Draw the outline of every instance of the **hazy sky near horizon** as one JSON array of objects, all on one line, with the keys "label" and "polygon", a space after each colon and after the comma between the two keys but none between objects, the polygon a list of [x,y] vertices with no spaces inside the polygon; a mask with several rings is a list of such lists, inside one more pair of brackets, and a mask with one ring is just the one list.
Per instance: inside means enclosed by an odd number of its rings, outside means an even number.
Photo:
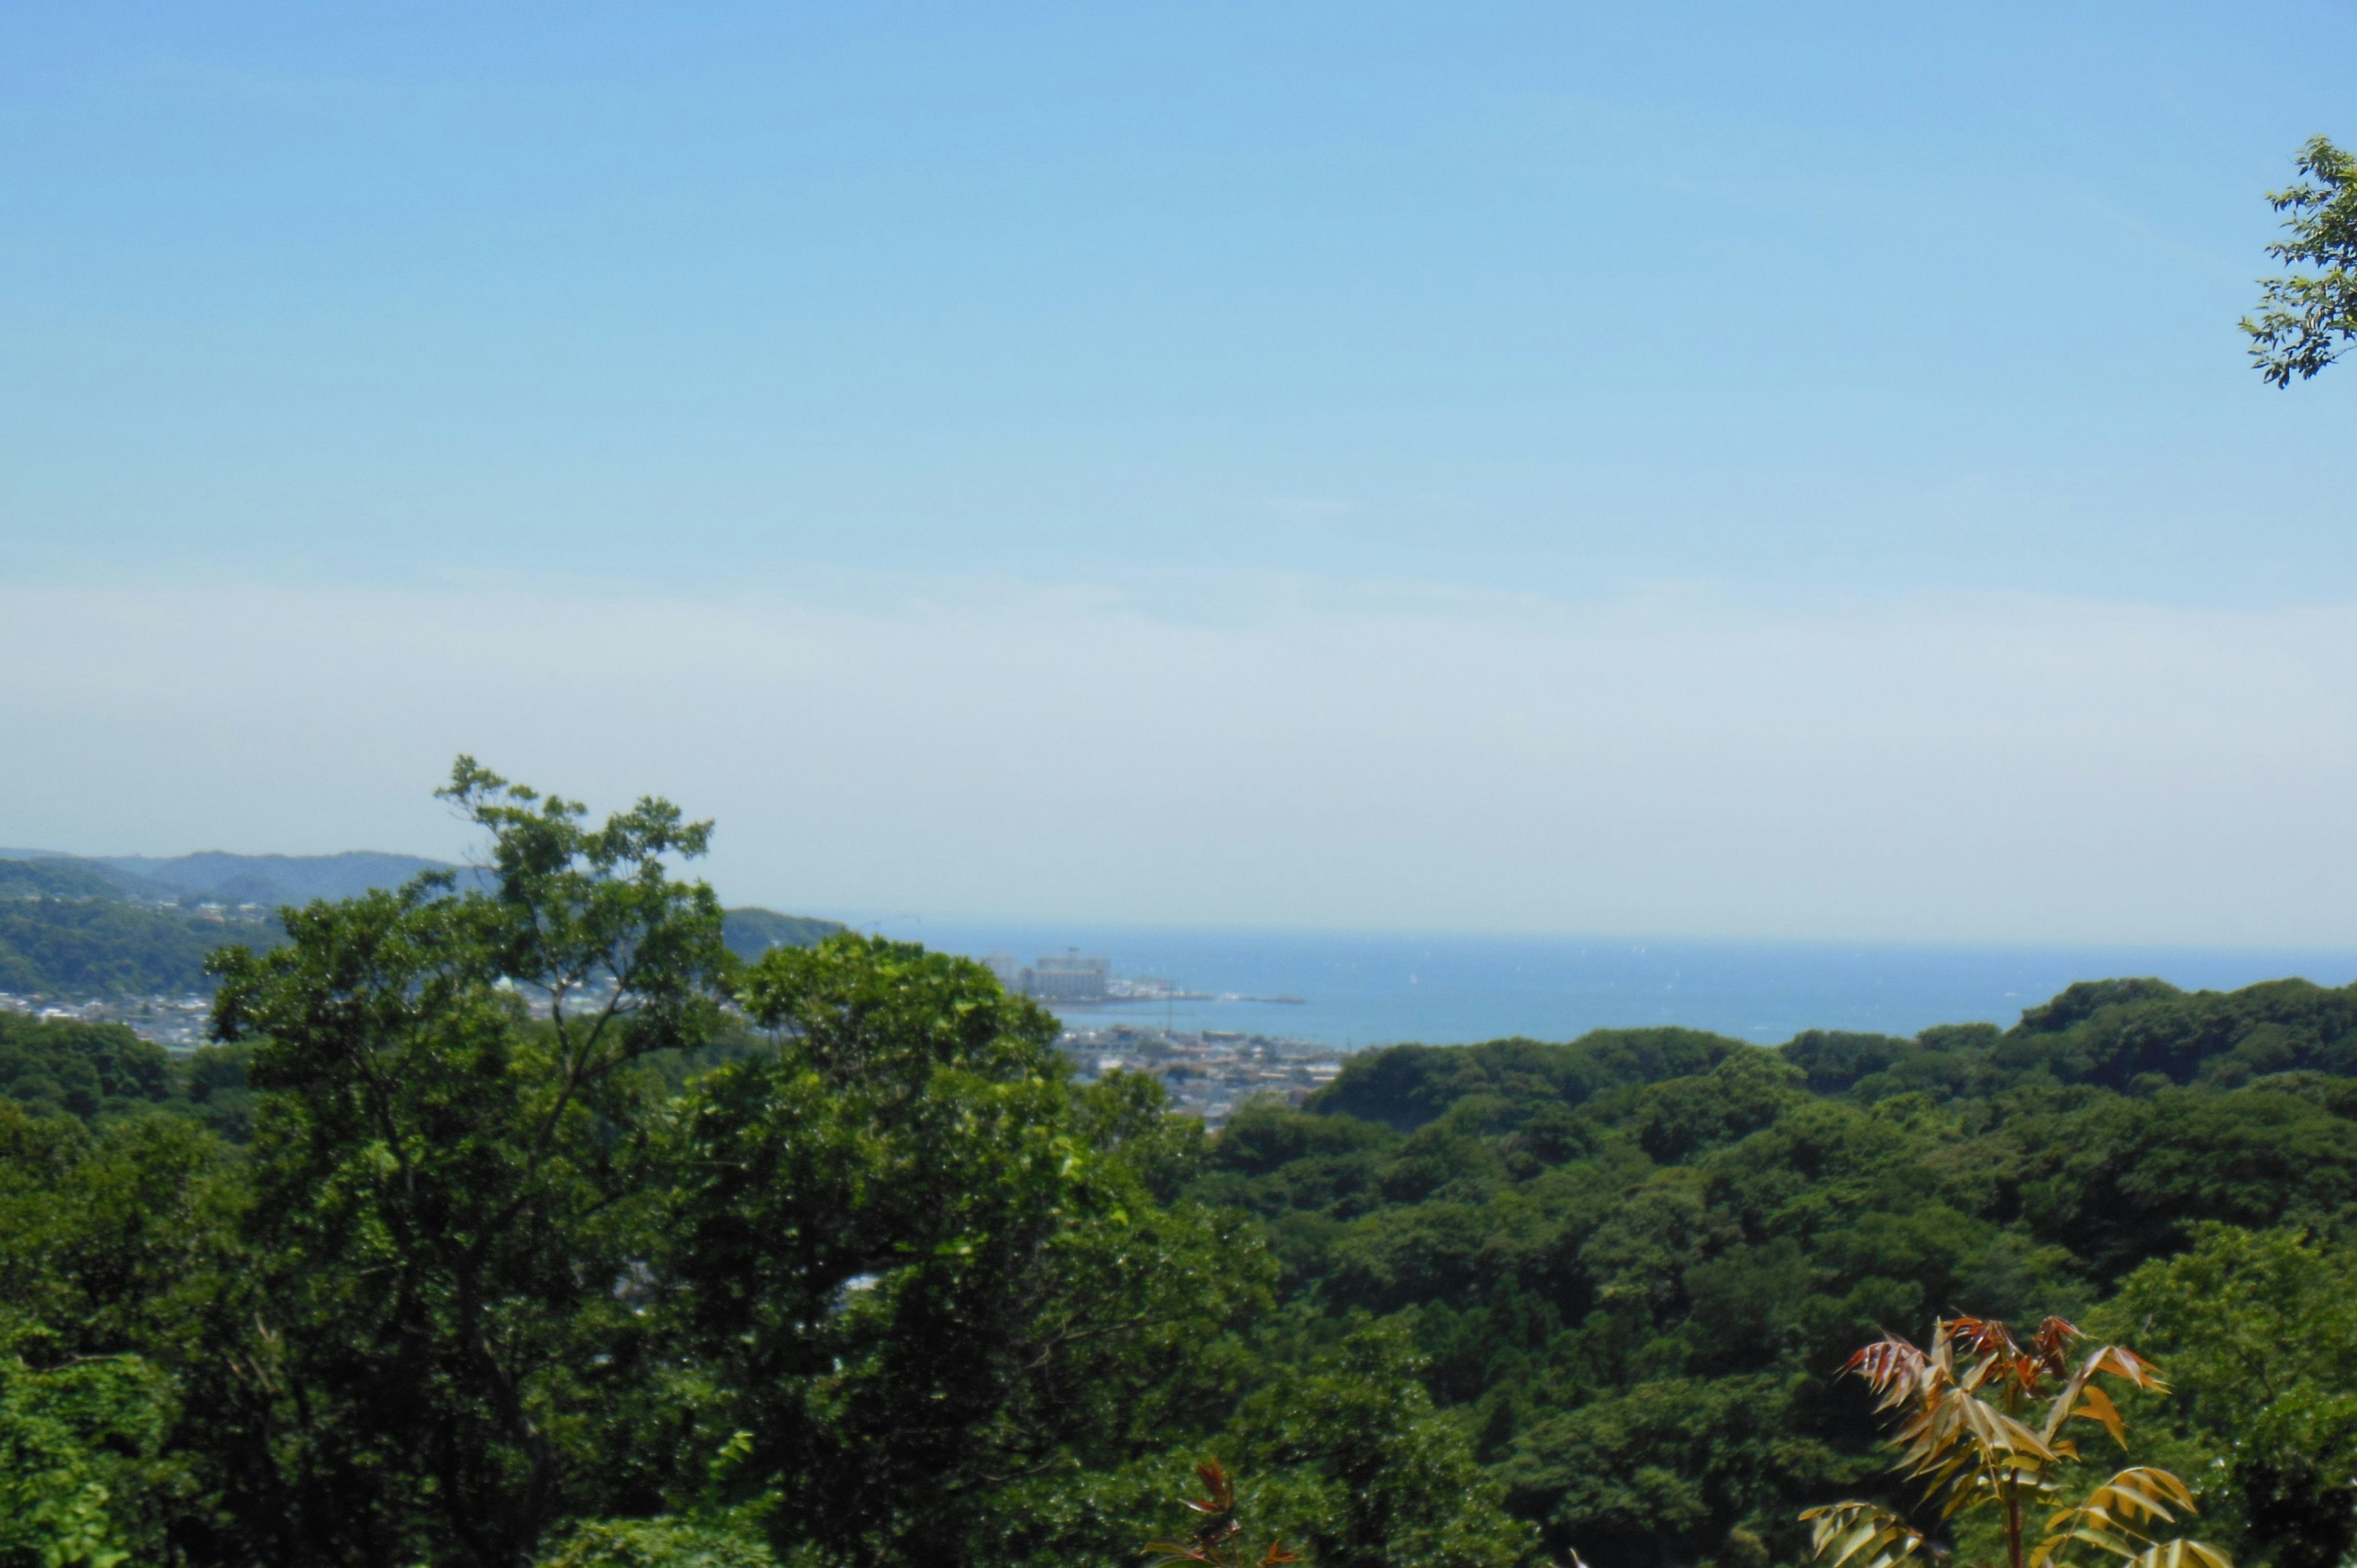
[{"label": "hazy sky near horizon", "polygon": [[711,873],[726,897],[821,912],[1688,935],[2355,944],[2357,364],[2278,393],[2246,369],[2239,333],[2294,148],[2319,131],[2357,141],[2357,6],[4,6],[0,8],[0,841],[95,853],[466,848],[429,791],[456,750],[604,806],[653,789],[722,822]]}]

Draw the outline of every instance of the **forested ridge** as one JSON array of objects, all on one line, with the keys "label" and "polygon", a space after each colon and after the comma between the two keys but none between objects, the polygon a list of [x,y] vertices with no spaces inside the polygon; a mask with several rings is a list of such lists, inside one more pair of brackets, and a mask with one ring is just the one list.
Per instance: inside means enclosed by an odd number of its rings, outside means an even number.
[{"label": "forested ridge", "polygon": [[678,872],[705,832],[655,800],[604,822],[462,763],[447,792],[490,836],[490,886],[436,879],[287,911],[282,946],[217,957],[219,1045],[176,1062],[116,1027],[0,1018],[0,1563],[1034,1563],[1133,1561],[1147,1540],[1183,1530],[1192,1466],[1216,1455],[1252,1532],[1318,1563],[1756,1568],[1808,1556],[1801,1509],[1848,1496],[1911,1500],[1887,1475],[1867,1391],[1836,1375],[1848,1353],[1886,1331],[1921,1337],[1934,1315],[2070,1316],[2157,1359],[2176,1390],[2130,1400],[2139,1453],[2196,1485],[2204,1534],[2248,1562],[2324,1568],[2347,1555],[2357,1494],[2357,1304],[2344,1234],[2357,1194],[2357,994],[2289,980],[2217,995],[2135,979],[2075,985],[2007,1030],[1973,1024],[1902,1038],[1813,1032],[1774,1049],[1678,1028],[1363,1053],[1305,1107],[1254,1104],[1212,1137],[1138,1076],[1075,1081],[1047,1015],[968,961],[849,933],[735,954],[711,893]]}]

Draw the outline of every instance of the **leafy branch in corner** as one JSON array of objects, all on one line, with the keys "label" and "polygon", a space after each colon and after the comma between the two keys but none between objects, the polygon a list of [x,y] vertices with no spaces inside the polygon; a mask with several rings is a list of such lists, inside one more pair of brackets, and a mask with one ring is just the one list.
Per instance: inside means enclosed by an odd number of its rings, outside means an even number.
[{"label": "leafy branch in corner", "polygon": [[[2125,1451],[2126,1422],[2099,1378],[2158,1393],[2168,1390],[2152,1365],[2124,1346],[2104,1345],[2073,1364],[2072,1347],[2083,1334],[2061,1317],[2047,1317],[2026,1347],[2001,1321],[1964,1316],[1937,1321],[1929,1350],[1891,1336],[1857,1351],[1842,1369],[1865,1380],[1878,1397],[1878,1409],[1897,1416],[1894,1471],[1921,1484],[1941,1524],[1972,1511],[1994,1511],[2004,1538],[2007,1568],[2064,1568],[2083,1548],[2121,1560],[2133,1568],[2233,1568],[2224,1552],[2190,1538],[2158,1539],[2154,1529],[2196,1511],[2190,1489],[2168,1471],[2148,1467],[2124,1468],[2070,1506],[2054,1507],[2063,1469],[2082,1457],[2065,1430],[2072,1421],[2094,1422]],[[1813,1525],[1813,1554],[1828,1568],[1889,1568],[1935,1550],[1925,1533],[1896,1511],[1852,1499],[1807,1510],[1800,1518]],[[2052,1507],[2035,1546],[2026,1541],[2027,1515],[2041,1506]]]},{"label": "leafy branch in corner", "polygon": [[1233,1482],[1216,1459],[1207,1459],[1195,1467],[1207,1495],[1201,1498],[1187,1499],[1184,1505],[1201,1518],[1191,1538],[1186,1541],[1158,1541],[1149,1543],[1142,1553],[1159,1568],[1180,1563],[1204,1563],[1215,1568],[1271,1568],[1300,1561],[1299,1556],[1285,1549],[1280,1539],[1273,1538],[1256,1559],[1243,1541],[1243,1529],[1240,1521]]}]

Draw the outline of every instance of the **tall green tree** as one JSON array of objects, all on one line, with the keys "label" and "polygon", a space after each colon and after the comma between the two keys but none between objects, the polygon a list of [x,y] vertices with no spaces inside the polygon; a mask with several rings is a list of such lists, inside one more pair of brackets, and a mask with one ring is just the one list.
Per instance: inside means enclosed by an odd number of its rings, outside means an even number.
[{"label": "tall green tree", "polygon": [[1233,1402],[1241,1369],[1230,1329],[1264,1302],[1270,1265],[1232,1218],[1156,1199],[1183,1161],[1155,1094],[1133,1081],[1075,1091],[1046,1013],[1005,993],[983,966],[902,943],[845,934],[807,950],[774,949],[749,973],[741,993],[749,1014],[777,1035],[777,1049],[716,1070],[691,1089],[668,1160],[680,1186],[661,1277],[674,1283],[686,1358],[710,1369],[714,1434],[745,1434],[729,1475],[741,1496],[771,1495],[777,1542],[854,1562],[963,1563],[976,1534],[1001,1530],[1045,1477],[1111,1466],[1198,1434]]},{"label": "tall green tree", "polygon": [[264,955],[233,949],[219,961],[218,1036],[252,1043],[251,1080],[265,1095],[255,1132],[248,1236],[260,1259],[245,1299],[252,1327],[223,1359],[240,1376],[221,1390],[244,1464],[226,1483],[254,1555],[284,1563],[406,1564],[422,1560],[498,1568],[523,1562],[553,1520],[597,1509],[599,1373],[635,1316],[616,1285],[644,1253],[642,1173],[630,1156],[642,1139],[651,1095],[631,1065],[653,1051],[697,1047],[718,1028],[726,959],[718,904],[705,886],[675,878],[670,861],[704,853],[710,828],[651,798],[591,827],[579,804],[512,784],[462,757],[441,794],[490,836],[490,889],[460,888],[447,874],[425,874],[401,889],[285,913],[288,945]]},{"label": "tall green tree", "polygon": [[2357,333],[2357,159],[2319,135],[2304,145],[2296,158],[2300,182],[2267,196],[2276,210],[2287,213],[2287,237],[2266,247],[2269,254],[2280,263],[2315,270],[2263,279],[2259,315],[2241,324],[2253,341],[2250,354],[2266,381],[2285,388],[2295,376],[2309,379],[2339,358]]}]

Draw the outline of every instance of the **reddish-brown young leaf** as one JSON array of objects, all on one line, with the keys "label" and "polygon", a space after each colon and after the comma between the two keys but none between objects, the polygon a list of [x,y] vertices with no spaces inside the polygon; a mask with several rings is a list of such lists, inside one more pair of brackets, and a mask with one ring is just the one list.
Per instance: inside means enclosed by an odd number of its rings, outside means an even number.
[{"label": "reddish-brown young leaf", "polygon": [[2076,1326],[2059,1316],[2047,1316],[2040,1324],[2033,1343],[2033,1352],[2048,1375],[2059,1378],[2068,1375],[2067,1351],[2071,1341],[2084,1337]]}]

